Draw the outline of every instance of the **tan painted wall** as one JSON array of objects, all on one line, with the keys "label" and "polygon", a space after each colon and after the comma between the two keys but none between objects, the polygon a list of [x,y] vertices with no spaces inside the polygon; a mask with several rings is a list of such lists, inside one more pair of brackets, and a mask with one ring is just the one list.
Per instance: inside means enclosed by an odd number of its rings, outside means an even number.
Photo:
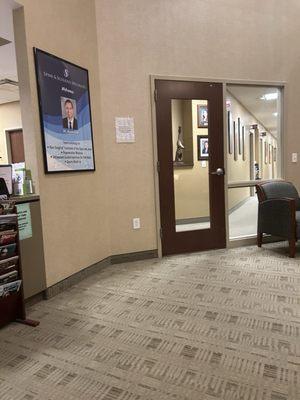
[{"label": "tan painted wall", "polygon": [[[271,81],[288,81],[291,87],[286,98],[287,122],[286,150],[289,154],[292,148],[300,152],[300,141],[292,135],[298,130],[298,105],[300,98],[299,60],[296,52],[300,12],[298,1],[282,2],[278,5],[278,0],[271,0],[264,2],[257,0],[200,1],[196,0],[159,0],[151,2],[147,0],[96,0],[96,11],[100,60],[100,72],[104,142],[106,152],[110,154],[107,167],[109,172],[109,188],[112,210],[110,219],[114,253],[148,249],[157,247],[156,241],[154,191],[154,177],[150,96],[150,74],[154,74],[206,78],[220,78]],[[136,143],[125,148],[114,142],[114,115],[129,115],[135,116],[137,136]],[[297,164],[291,165],[289,158],[286,164],[287,176],[300,187],[300,178]],[[140,215],[142,224],[142,230],[134,232],[128,229],[132,215]],[[124,153],[131,162],[126,164],[125,173],[121,173],[124,168]]]},{"label": "tan painted wall", "polygon": [[[287,155],[294,151],[300,151],[300,142],[294,134],[298,129],[298,105],[300,97],[299,59],[296,53],[300,12],[297,0],[285,2],[252,0],[205,1],[193,0],[158,0],[151,2],[147,0],[96,0],[96,11],[92,1],[68,0],[20,0],[25,6],[25,16],[27,45],[21,49],[24,66],[19,65],[25,78],[21,83],[23,87],[23,122],[26,133],[25,145],[30,154],[32,169],[35,163],[40,186],[48,284],[53,283],[108,255],[157,248],[156,233],[153,152],[151,117],[150,74],[254,80],[288,81],[290,88],[286,94],[287,126],[285,142]],[[32,50],[32,46],[36,46],[88,68],[90,73],[97,173],[44,175]],[[114,116],[129,116],[135,117],[136,140],[134,144],[115,144]],[[286,156],[286,175],[300,187],[299,167]],[[131,224],[134,216],[141,217],[141,230],[132,231]],[[26,56],[30,64],[26,72]],[[97,57],[99,57],[100,79],[98,66]]]},{"label": "tan painted wall", "polygon": [[[47,286],[49,286],[110,255],[110,235],[107,222],[107,195],[102,138],[101,121],[100,87],[98,63],[98,51],[94,2],[90,0],[49,0],[45,1],[33,0],[21,0],[25,7],[24,11],[27,43],[19,43],[22,36],[22,10],[18,10],[15,20],[18,24],[16,35],[17,46],[22,56],[18,61],[19,75],[21,82],[21,95],[26,153],[29,157],[28,166],[35,170],[39,184],[44,241]],[[89,73],[96,162],[96,172],[45,175],[44,168],[34,67],[33,50],[34,46],[42,49],[88,69]],[[30,67],[26,70],[26,57]]]},{"label": "tan painted wall", "polygon": [[7,144],[6,139],[6,135],[5,131],[16,128],[22,128],[21,114],[20,107],[20,102],[10,102],[12,103],[0,104],[0,164],[7,164],[8,162]]}]

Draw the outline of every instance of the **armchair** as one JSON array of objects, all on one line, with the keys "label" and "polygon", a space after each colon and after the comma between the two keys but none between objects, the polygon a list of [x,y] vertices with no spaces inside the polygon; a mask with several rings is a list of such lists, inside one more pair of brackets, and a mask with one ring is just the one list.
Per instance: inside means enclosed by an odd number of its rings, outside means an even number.
[{"label": "armchair", "polygon": [[298,192],[292,183],[283,181],[271,181],[267,182],[256,184],[256,189],[259,203],[258,212],[257,241],[258,248],[262,246],[263,233],[269,234],[287,239],[289,242],[289,255],[291,258],[295,258],[296,244],[297,240],[300,236],[300,201]]}]

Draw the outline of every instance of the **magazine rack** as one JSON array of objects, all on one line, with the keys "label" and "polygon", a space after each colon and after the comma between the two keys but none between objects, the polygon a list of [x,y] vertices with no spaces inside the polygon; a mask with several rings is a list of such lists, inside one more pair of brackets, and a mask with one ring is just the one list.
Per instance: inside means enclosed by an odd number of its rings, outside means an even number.
[{"label": "magazine rack", "polygon": [[22,266],[21,261],[18,224],[17,211],[15,203],[9,200],[0,200],[0,328],[11,322],[15,321],[32,326],[37,326],[40,322],[26,319],[25,306],[23,287]]}]

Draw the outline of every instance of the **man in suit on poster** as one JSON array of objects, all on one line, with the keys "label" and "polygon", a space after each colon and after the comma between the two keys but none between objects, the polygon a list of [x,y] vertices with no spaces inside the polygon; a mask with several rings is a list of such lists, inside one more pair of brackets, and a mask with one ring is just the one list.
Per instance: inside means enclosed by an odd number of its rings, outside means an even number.
[{"label": "man in suit on poster", "polygon": [[78,130],[78,124],[77,120],[74,115],[74,107],[73,103],[70,99],[66,99],[64,103],[64,108],[66,117],[64,118],[63,119],[63,128],[69,130]]}]

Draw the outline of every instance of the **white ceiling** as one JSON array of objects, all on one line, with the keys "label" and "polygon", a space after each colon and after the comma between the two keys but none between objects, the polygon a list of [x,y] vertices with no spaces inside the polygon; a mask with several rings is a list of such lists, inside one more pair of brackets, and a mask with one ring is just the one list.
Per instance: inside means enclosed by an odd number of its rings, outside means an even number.
[{"label": "white ceiling", "polygon": [[[12,10],[18,7],[18,4],[12,0],[0,0],[0,80],[7,79],[15,81],[18,81],[18,77],[17,70],[15,50],[13,31],[13,27]],[[0,85],[0,104],[13,101],[19,100],[19,92],[18,87],[6,84],[4,85]]]},{"label": "white ceiling", "polygon": [[[278,89],[274,87],[253,86],[249,85],[228,85],[227,87],[229,92],[247,109],[252,113],[255,118],[269,131],[276,136],[278,132],[279,121],[280,115],[280,94]],[[278,100],[264,100],[260,98],[268,93],[275,93],[276,91],[278,94]],[[277,115],[273,114],[277,113]]]}]

